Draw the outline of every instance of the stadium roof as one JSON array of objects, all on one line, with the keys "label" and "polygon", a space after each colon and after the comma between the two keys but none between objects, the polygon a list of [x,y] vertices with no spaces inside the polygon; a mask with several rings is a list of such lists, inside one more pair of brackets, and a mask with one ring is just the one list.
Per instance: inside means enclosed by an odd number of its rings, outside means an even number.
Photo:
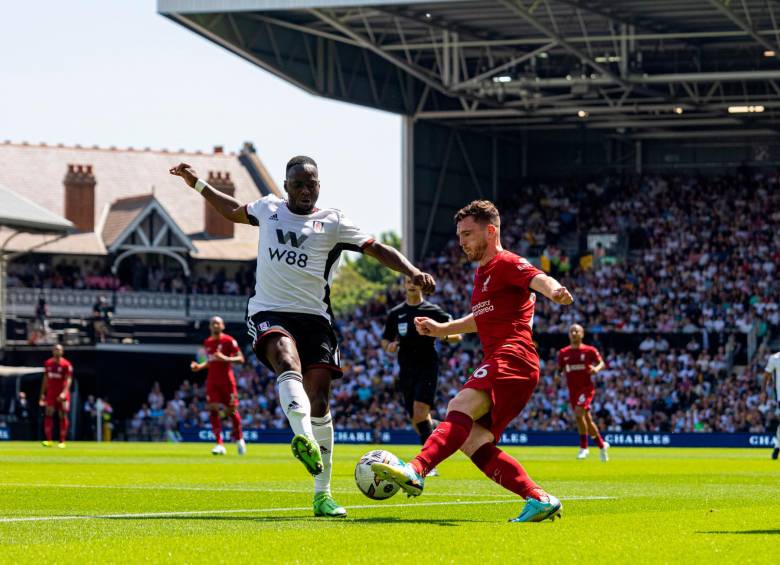
[{"label": "stadium roof", "polygon": [[309,92],[429,120],[495,131],[570,129],[606,130],[637,138],[728,135],[774,136],[780,132],[780,28],[780,3],[776,0],[451,0],[447,1],[249,0],[157,0],[160,13]]},{"label": "stadium roof", "polygon": [[64,233],[73,229],[73,224],[67,220],[24,197],[0,185],[0,227],[10,228],[15,231],[29,232]]}]

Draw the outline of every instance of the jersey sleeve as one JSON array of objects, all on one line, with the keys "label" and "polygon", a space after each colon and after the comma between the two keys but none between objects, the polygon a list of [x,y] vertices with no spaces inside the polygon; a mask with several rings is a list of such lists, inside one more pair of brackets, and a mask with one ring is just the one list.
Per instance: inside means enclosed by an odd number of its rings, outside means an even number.
[{"label": "jersey sleeve", "polygon": [[599,364],[602,360],[602,358],[598,350],[594,346],[593,348],[592,346],[591,351],[592,364],[597,365],[595,364]]},{"label": "jersey sleeve", "polygon": [[251,225],[258,226],[260,225],[260,220],[264,215],[263,210],[267,205],[270,195],[245,205],[245,210],[248,218]]},{"label": "jersey sleeve", "polygon": [[72,378],[73,372],[73,365],[69,362],[65,364],[63,377],[66,378]]},{"label": "jersey sleeve", "polygon": [[395,312],[390,312],[387,317],[383,334],[383,339],[390,341],[395,341],[398,336],[397,319]]},{"label": "jersey sleeve", "polygon": [[339,220],[337,238],[337,242],[345,246],[348,250],[353,251],[361,252],[366,246],[375,240],[371,237],[363,232],[350,220],[341,212],[337,211]]},{"label": "jersey sleeve", "polygon": [[563,372],[563,358],[562,351],[559,351],[557,355],[557,367],[559,372]]},{"label": "jersey sleeve", "polygon": [[506,263],[504,271],[505,275],[512,286],[516,286],[525,289],[529,288],[532,280],[537,276],[544,273],[522,257],[517,256],[513,256]]}]

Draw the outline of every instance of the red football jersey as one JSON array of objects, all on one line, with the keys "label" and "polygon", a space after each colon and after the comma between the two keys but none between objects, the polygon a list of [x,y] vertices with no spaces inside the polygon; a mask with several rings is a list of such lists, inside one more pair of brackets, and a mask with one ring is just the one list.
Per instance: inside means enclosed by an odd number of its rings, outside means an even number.
[{"label": "red football jersey", "polygon": [[216,379],[220,381],[227,380],[232,381],[234,378],[231,363],[225,362],[214,358],[215,353],[219,352],[228,357],[234,357],[240,350],[238,344],[234,338],[224,333],[218,339],[211,336],[205,340],[203,344],[205,349],[208,361],[208,368],[207,379]]},{"label": "red football jersey", "polygon": [[597,364],[601,361],[601,356],[596,348],[588,345],[583,344],[576,348],[569,346],[565,347],[559,351],[557,361],[559,371],[566,376],[568,386],[573,388],[592,387],[593,385],[590,372],[590,367]]},{"label": "red football jersey", "polygon": [[47,395],[54,396],[61,394],[68,378],[72,378],[73,370],[72,364],[63,357],[59,361],[53,357],[46,361],[44,367],[47,378]]},{"label": "red football jersey", "polygon": [[543,273],[523,258],[505,250],[500,252],[487,264],[479,267],[475,275],[471,306],[485,357],[491,357],[499,347],[519,357],[538,369],[539,360],[532,338],[532,327],[536,295],[530,291],[529,286],[533,278]]}]

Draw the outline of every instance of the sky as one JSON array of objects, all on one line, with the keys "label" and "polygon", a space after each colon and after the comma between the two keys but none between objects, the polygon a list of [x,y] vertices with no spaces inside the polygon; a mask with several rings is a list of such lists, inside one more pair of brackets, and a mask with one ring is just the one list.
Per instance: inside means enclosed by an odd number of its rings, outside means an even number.
[{"label": "sky", "polygon": [[306,154],[318,161],[322,186],[319,206],[341,208],[362,230],[375,235],[388,230],[401,231],[401,119],[396,115],[312,96],[159,15],[154,0],[26,0],[3,4],[3,28],[0,38],[0,140],[126,147],[144,147],[211,151],[216,144],[237,151],[245,140],[253,142],[261,159],[281,188],[286,161],[293,155]]}]

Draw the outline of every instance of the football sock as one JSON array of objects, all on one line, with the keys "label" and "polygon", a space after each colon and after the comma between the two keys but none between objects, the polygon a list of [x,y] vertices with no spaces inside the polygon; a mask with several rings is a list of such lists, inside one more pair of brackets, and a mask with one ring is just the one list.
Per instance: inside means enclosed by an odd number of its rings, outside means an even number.
[{"label": "football sock", "polygon": [[431,421],[427,419],[417,423],[416,426],[420,439],[421,445],[424,445],[430,435],[431,435],[432,431]]},{"label": "football sock", "polygon": [[457,451],[464,443],[470,434],[473,424],[472,418],[463,412],[451,411],[446,418],[427,439],[421,451],[410,463],[418,473],[424,476],[432,469]]},{"label": "football sock", "polygon": [[243,437],[241,417],[239,412],[236,408],[236,410],[230,414],[230,417],[232,425],[232,437],[234,441],[240,441]]},{"label": "football sock", "polygon": [[583,449],[587,449],[588,447],[588,438],[587,434],[580,434],[579,439],[580,437],[580,448]]},{"label": "football sock", "polygon": [[59,432],[60,438],[60,443],[64,443],[66,441],[67,433],[69,426],[69,420],[66,414],[60,417],[60,428]]},{"label": "football sock", "polygon": [[330,487],[332,472],[333,449],[334,437],[334,430],[330,411],[322,417],[311,417],[311,424],[313,429],[314,437],[320,448],[323,466],[323,471],[319,474],[315,476],[315,493],[325,492],[330,493]]},{"label": "football sock", "polygon": [[215,437],[217,444],[221,445],[223,444],[222,431],[222,424],[220,415],[218,410],[210,410],[209,415],[210,421],[213,433]]},{"label": "football sock", "polygon": [[604,442],[602,437],[598,431],[597,431],[595,435],[593,437],[599,449],[602,449],[604,446]]},{"label": "football sock", "polygon": [[314,437],[311,420],[311,408],[309,399],[304,389],[302,381],[303,379],[301,373],[294,371],[287,371],[277,376],[277,382],[279,394],[279,400],[282,408],[287,417],[291,427],[295,435],[303,435],[310,438]]},{"label": "football sock", "polygon": [[46,415],[44,419],[44,427],[45,437],[47,441],[52,441],[53,420],[53,416]]},{"label": "football sock", "polygon": [[541,495],[546,493],[530,478],[520,463],[490,442],[482,446],[473,453],[471,457],[474,464],[489,478],[504,488],[526,499],[530,497],[539,500]]}]

